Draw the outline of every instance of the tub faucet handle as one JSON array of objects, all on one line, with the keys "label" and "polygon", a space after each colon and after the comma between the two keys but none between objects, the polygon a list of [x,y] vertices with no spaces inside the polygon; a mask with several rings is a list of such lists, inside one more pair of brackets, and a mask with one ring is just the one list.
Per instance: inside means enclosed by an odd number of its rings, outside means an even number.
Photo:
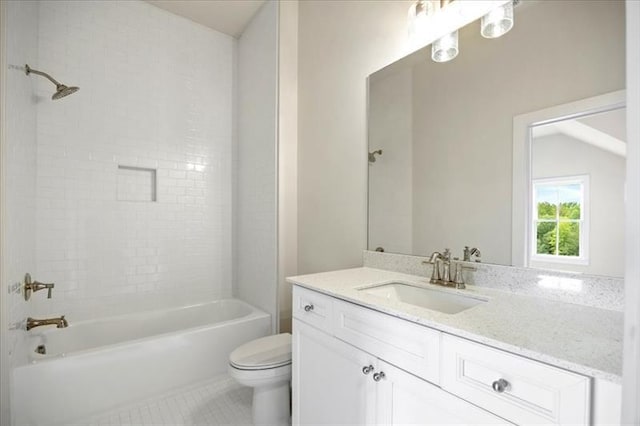
[{"label": "tub faucet handle", "polygon": [[47,289],[48,291],[47,298],[51,299],[52,295],[52,290],[56,283],[43,283],[36,281],[32,281],[31,275],[27,272],[24,279],[24,296],[25,300],[29,300],[32,292],[36,292],[43,289]]}]

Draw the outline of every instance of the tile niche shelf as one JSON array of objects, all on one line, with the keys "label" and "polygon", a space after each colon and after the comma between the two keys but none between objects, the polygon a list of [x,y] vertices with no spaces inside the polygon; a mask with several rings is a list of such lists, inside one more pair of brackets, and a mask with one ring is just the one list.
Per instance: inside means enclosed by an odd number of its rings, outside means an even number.
[{"label": "tile niche shelf", "polygon": [[118,165],[117,176],[117,201],[157,202],[157,178],[155,169]]}]

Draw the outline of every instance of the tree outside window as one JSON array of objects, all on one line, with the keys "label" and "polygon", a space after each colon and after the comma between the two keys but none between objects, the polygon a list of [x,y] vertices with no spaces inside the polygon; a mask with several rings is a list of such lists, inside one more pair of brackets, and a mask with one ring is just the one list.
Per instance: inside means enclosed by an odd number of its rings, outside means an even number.
[{"label": "tree outside window", "polygon": [[536,236],[533,242],[532,260],[537,260],[574,263],[587,263],[587,227],[586,223],[588,176],[578,176],[576,177],[533,180],[533,230],[532,235]]}]

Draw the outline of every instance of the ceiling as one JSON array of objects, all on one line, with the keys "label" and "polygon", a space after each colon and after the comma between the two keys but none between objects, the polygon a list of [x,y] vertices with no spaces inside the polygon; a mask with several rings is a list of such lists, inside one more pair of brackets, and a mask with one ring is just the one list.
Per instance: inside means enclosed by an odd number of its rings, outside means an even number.
[{"label": "ceiling", "polygon": [[239,37],[252,18],[266,0],[145,0],[149,3],[170,12],[234,37]]},{"label": "ceiling", "polygon": [[561,133],[588,144],[592,145],[620,156],[626,156],[626,108],[617,109],[590,115],[577,119],[564,120],[545,125],[534,127],[532,133],[535,138]]}]

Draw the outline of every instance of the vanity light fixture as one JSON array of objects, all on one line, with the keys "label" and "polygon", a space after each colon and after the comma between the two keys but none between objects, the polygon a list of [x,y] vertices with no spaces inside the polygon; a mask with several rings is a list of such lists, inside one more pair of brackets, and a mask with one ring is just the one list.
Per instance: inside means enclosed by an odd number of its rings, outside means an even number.
[{"label": "vanity light fixture", "polygon": [[[432,52],[431,56],[433,61],[438,62],[446,62],[455,58],[458,54],[458,31],[456,30],[436,40],[432,43]],[[440,9],[444,9],[452,0],[440,0]]]},{"label": "vanity light fixture", "polygon": [[481,35],[486,38],[492,39],[493,38],[497,38],[505,34],[513,28],[514,22],[514,6],[518,1],[508,2],[494,9],[482,17],[481,22]]},{"label": "vanity light fixture", "polygon": [[[410,42],[414,46],[428,39],[430,34],[438,33],[439,29],[447,26],[451,28],[450,22],[461,22],[456,28],[461,27],[472,21],[481,17],[481,35],[486,38],[496,38],[505,34],[513,28],[514,22],[514,8],[521,0],[511,0],[507,1],[491,0],[484,1],[474,0],[417,0],[410,6],[408,14],[408,25]],[[446,62],[455,58],[459,52],[457,29],[432,42],[432,60],[436,62]],[[465,22],[463,17],[473,16],[480,9],[484,9],[473,18]]]},{"label": "vanity light fixture", "polygon": [[458,30],[452,32],[433,42],[432,47],[432,60],[436,62],[446,62],[451,60],[455,58],[458,54]]}]

